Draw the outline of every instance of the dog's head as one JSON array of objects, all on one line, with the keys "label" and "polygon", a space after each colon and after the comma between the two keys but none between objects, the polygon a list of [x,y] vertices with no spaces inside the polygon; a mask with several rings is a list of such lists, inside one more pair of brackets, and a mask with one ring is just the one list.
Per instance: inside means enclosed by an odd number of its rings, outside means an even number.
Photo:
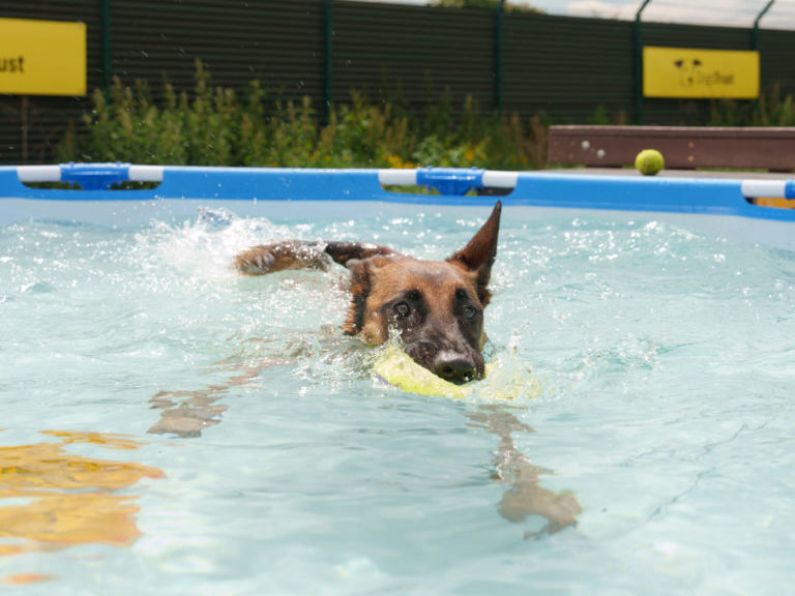
[{"label": "dog's head", "polygon": [[379,255],[346,264],[352,273],[352,301],[344,329],[348,334],[360,334],[365,341],[372,344],[380,344],[388,340],[390,329],[399,334],[405,350],[416,362],[443,378],[458,383],[482,377],[484,369],[482,350],[486,339],[483,327],[483,312],[491,297],[488,287],[492,265],[496,256],[501,208],[499,201],[487,221],[466,246],[444,261],[425,261],[397,254]]}]

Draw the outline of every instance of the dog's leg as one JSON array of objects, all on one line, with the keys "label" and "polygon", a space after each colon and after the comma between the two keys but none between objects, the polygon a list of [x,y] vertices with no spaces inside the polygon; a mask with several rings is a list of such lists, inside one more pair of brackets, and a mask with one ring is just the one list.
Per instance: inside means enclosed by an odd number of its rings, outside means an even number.
[{"label": "dog's leg", "polygon": [[328,270],[332,261],[344,266],[350,261],[365,259],[373,256],[392,254],[392,249],[377,245],[348,242],[318,242],[294,240],[288,240],[249,248],[235,257],[235,266],[242,273],[249,275],[259,275],[292,269],[305,269]]},{"label": "dog's leg", "polygon": [[522,423],[510,412],[498,406],[486,406],[479,411],[468,415],[473,422],[495,434],[499,439],[499,446],[495,459],[495,479],[510,486],[504,493],[498,508],[501,515],[506,519],[513,522],[521,522],[530,514],[542,515],[548,522],[540,532],[525,534],[526,538],[545,533],[554,533],[566,527],[576,524],[576,516],[582,511],[575,496],[567,492],[555,493],[539,485],[539,475],[550,472],[535,465],[522,453],[514,445],[512,433],[516,431],[532,432],[532,429]]}]

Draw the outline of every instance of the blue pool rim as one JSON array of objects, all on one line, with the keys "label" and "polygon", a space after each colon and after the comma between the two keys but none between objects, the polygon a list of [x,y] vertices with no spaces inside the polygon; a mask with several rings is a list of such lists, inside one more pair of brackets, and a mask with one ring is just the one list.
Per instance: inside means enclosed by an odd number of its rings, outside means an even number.
[{"label": "blue pool rim", "polygon": [[[470,189],[492,188],[506,194],[499,197],[506,207],[521,206],[567,209],[719,215],[789,222],[795,220],[795,210],[760,207],[749,203],[748,198],[759,196],[795,199],[795,180],[746,180],[715,178],[679,178],[569,174],[557,172],[499,172],[473,169],[427,168],[412,170],[144,166],[115,163],[111,164],[65,164],[50,166],[0,166],[0,210],[4,199],[24,199],[65,202],[182,200],[242,201],[365,201],[404,204],[470,206],[490,206],[496,201],[493,195],[463,195]],[[79,184],[83,190],[31,188],[25,182],[59,182]],[[440,194],[414,194],[387,190],[392,185],[435,187]],[[157,187],[129,190],[111,190],[110,185],[124,181],[150,182]]]}]

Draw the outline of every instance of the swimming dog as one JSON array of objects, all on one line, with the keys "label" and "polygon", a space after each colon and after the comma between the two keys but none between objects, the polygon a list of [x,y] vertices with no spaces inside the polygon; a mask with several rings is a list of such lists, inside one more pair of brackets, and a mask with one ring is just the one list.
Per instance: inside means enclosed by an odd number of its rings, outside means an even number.
[{"label": "swimming dog", "polygon": [[405,351],[414,361],[448,381],[462,383],[482,377],[484,372],[483,348],[486,340],[483,324],[483,312],[492,297],[488,286],[497,251],[502,203],[497,202],[486,222],[465,246],[443,261],[423,260],[404,255],[387,247],[369,244],[331,241],[321,242],[290,240],[255,246],[237,255],[234,266],[245,275],[260,275],[291,269],[328,269],[333,262],[342,265],[350,271],[351,300],[342,330],[347,335],[358,336],[370,345],[378,345],[388,341],[390,328],[398,333]]},{"label": "swimming dog", "polygon": [[[497,202],[488,220],[464,247],[442,261],[423,260],[404,255],[387,247],[369,244],[333,241],[321,242],[290,240],[255,246],[237,255],[233,263],[239,271],[248,275],[260,275],[293,269],[326,270],[335,262],[350,270],[351,301],[342,328],[344,334],[361,337],[367,344],[378,345],[388,341],[391,329],[399,334],[405,350],[416,362],[445,379],[459,383],[482,377],[484,372],[483,349],[486,340],[482,315],[491,298],[489,287],[492,267],[496,258],[502,203]],[[534,465],[514,444],[513,433],[533,432],[502,405],[483,405],[476,411],[467,413],[471,425],[483,428],[500,438],[492,478],[508,486],[498,506],[499,513],[507,520],[519,522],[534,514],[543,516],[548,522],[540,531],[525,533],[525,538],[549,534],[575,524],[581,507],[571,493],[551,491],[540,485],[539,476],[549,472]],[[152,406],[161,410],[161,418],[149,430],[155,433],[173,433],[184,437],[199,436],[204,428],[218,423],[226,407],[216,403],[233,388],[253,382],[268,366],[289,363],[289,354],[275,359],[267,358],[257,365],[237,370],[227,382],[192,391],[161,391],[152,398]]]}]

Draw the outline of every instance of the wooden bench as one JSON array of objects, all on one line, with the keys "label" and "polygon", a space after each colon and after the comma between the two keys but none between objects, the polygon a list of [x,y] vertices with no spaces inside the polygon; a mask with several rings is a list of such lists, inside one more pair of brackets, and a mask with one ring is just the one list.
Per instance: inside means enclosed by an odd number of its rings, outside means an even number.
[{"label": "wooden bench", "polygon": [[653,126],[602,126],[568,125],[569,126],[550,126],[548,138],[548,164],[553,165],[577,165],[593,167],[615,167],[632,166],[638,152],[644,149],[657,149],[663,154],[666,168],[677,169],[717,168],[760,169],[779,172],[792,172],[795,168],[795,127],[675,127]]}]

